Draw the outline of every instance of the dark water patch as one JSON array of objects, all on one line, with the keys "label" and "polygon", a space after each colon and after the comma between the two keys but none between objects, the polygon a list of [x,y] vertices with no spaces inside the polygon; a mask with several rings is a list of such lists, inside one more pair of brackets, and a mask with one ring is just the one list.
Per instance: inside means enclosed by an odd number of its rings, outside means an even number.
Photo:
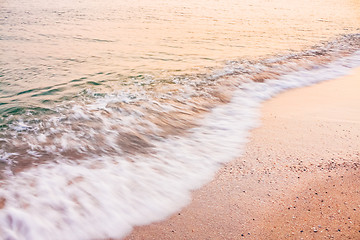
[{"label": "dark water patch", "polygon": [[25,90],[14,94],[2,96],[0,98],[10,98],[21,95],[33,92],[44,90],[51,89],[52,87],[53,86],[48,86],[50,87],[37,88]]},{"label": "dark water patch", "polygon": [[27,107],[11,106],[13,107],[4,108],[0,109],[0,116],[2,117],[6,117],[24,115],[29,115],[36,116],[42,114],[51,114],[55,112],[55,111],[48,108],[36,107]]},{"label": "dark water patch", "polygon": [[24,114],[26,112],[26,108],[22,107],[8,107],[10,108],[6,108],[0,109],[0,115],[4,117],[7,117],[11,115],[17,115]]},{"label": "dark water patch", "polygon": [[47,91],[37,94],[32,95],[31,97],[36,97],[41,96],[52,95],[57,93],[65,89],[63,88],[55,88],[57,89],[52,89],[48,91]]},{"label": "dark water patch", "polygon": [[[40,90],[44,90],[44,88],[40,89],[41,88],[34,88],[36,89],[31,89],[23,91],[20,92],[16,94],[17,96],[20,95],[24,94],[29,93]],[[48,89],[51,88],[50,86]]]},{"label": "dark water patch", "polygon": [[87,77],[82,77],[78,79],[71,80],[70,83],[75,82],[79,82],[87,79]]},{"label": "dark water patch", "polygon": [[50,104],[54,102],[54,101],[46,99],[44,100],[42,100],[41,103],[46,104]]},{"label": "dark water patch", "polygon": [[85,83],[92,85],[97,85],[95,86],[99,85],[103,85],[101,83],[92,81],[89,81]]}]

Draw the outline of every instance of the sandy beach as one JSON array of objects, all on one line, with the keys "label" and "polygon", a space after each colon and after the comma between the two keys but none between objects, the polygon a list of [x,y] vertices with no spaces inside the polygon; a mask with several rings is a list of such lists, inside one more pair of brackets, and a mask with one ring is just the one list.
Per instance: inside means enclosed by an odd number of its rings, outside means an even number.
[{"label": "sandy beach", "polygon": [[290,90],[266,102],[261,109],[261,126],[253,130],[243,156],[229,163],[220,170],[213,181],[193,193],[193,202],[183,210],[162,222],[136,228],[126,239],[298,239],[360,239],[360,176],[359,172],[360,160],[360,67],[347,76],[305,88]]},{"label": "sandy beach", "polygon": [[0,63],[0,239],[28,240],[147,239],[314,239],[360,239],[360,174],[360,0],[241,0],[195,0],[83,1],[14,0],[1,2]]}]

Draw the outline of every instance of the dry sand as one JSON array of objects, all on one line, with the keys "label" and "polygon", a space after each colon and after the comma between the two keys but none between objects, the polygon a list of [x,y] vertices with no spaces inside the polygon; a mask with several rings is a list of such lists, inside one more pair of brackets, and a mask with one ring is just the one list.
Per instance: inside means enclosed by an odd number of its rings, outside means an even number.
[{"label": "dry sand", "polygon": [[333,239],[360,239],[360,103],[360,68],[354,70],[350,76],[325,82],[311,87],[288,91],[265,103],[262,108],[262,126],[252,131],[250,141],[246,147],[244,155],[223,167],[212,182],[194,192],[192,203],[177,214],[162,222],[136,228],[127,239]]}]

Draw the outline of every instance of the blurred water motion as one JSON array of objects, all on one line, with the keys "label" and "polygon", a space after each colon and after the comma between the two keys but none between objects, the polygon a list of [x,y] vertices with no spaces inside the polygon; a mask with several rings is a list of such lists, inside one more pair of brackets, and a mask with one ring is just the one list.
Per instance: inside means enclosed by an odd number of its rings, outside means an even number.
[{"label": "blurred water motion", "polygon": [[3,1],[0,5],[0,149],[0,239],[94,239],[123,237],[136,225],[146,224],[163,219],[190,202],[190,191],[209,181],[220,165],[240,155],[250,129],[257,125],[259,103],[286,89],[308,85],[346,74],[353,67],[360,65],[359,5],[357,1],[316,0],[292,1],[241,1],[219,0],[151,1],[57,1],[38,0],[34,1]]}]

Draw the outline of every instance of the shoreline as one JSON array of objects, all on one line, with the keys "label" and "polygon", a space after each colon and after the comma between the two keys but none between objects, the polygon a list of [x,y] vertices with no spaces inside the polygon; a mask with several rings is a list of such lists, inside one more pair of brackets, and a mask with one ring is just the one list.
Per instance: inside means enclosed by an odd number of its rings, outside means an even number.
[{"label": "shoreline", "polygon": [[360,209],[360,176],[359,172],[360,162],[360,95],[357,91],[360,87],[360,68],[356,68],[347,76],[324,82],[308,87],[289,90],[265,102],[261,108],[261,126],[251,131],[251,135],[243,155],[222,167],[213,180],[192,194],[193,199],[192,203],[165,221],[135,228],[126,239],[249,239],[328,238],[360,238],[360,218],[357,213]]}]

